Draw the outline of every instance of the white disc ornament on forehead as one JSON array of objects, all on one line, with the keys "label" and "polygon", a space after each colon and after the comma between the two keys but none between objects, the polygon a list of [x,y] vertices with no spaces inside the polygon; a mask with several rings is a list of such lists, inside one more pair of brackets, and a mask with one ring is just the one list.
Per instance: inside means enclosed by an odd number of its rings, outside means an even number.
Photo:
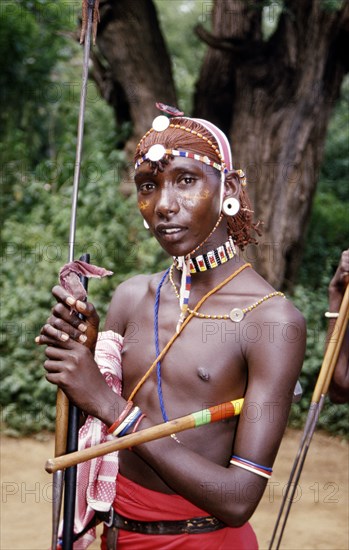
[{"label": "white disc ornament on forehead", "polygon": [[159,115],[153,120],[152,127],[155,131],[160,132],[161,132],[167,129],[170,123],[170,122],[169,118],[163,115]]},{"label": "white disc ornament on forehead", "polygon": [[163,145],[159,144],[155,144],[149,148],[148,152],[146,156],[148,160],[155,162],[160,160],[165,155],[166,151],[165,147]]}]

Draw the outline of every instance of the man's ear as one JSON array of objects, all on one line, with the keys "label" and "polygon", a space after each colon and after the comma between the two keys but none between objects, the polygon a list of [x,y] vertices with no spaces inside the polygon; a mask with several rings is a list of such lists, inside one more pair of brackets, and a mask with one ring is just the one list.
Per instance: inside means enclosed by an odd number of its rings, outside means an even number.
[{"label": "man's ear", "polygon": [[224,187],[224,198],[233,197],[238,198],[240,193],[241,184],[238,175],[235,171],[230,171],[226,174],[225,178]]}]

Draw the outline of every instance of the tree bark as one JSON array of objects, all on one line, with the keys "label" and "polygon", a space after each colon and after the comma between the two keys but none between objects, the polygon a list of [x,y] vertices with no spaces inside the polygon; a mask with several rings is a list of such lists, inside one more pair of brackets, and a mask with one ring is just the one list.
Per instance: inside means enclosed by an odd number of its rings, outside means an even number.
[{"label": "tree bark", "polygon": [[212,34],[198,28],[199,35],[209,46],[195,94],[195,115],[211,120],[224,129],[230,137],[235,165],[246,172],[249,192],[256,216],[264,221],[263,236],[258,247],[250,244],[245,251],[246,258],[254,263],[258,271],[274,286],[288,288],[292,285],[300,262],[305,230],[308,221],[321,163],[328,120],[340,91],[342,81],[349,64],[344,58],[345,45],[348,41],[348,3],[339,11],[325,11],[323,3],[316,0],[286,0],[275,31],[268,41],[263,41],[262,35],[260,2],[248,3],[238,0],[217,0],[214,5]]}]

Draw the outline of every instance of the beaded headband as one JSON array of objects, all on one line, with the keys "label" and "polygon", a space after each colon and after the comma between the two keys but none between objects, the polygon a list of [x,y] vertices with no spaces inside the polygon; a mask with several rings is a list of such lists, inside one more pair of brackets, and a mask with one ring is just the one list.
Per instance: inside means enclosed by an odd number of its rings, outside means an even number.
[{"label": "beaded headband", "polygon": [[232,169],[232,165],[231,152],[228,140],[223,132],[219,128],[205,120],[186,117],[179,117],[183,120],[191,120],[206,128],[210,134],[214,137],[218,145],[218,147],[208,138],[198,131],[188,128],[181,124],[176,123],[176,116],[170,119],[166,116],[160,115],[153,120],[152,126],[141,139],[137,146],[137,149],[148,135],[154,131],[158,132],[162,132],[168,128],[179,129],[194,135],[209,144],[215,153],[221,161],[222,165],[230,170]]},{"label": "beaded headband", "polygon": [[200,161],[209,166],[211,166],[220,171],[228,172],[227,168],[211,160],[206,156],[201,155],[187,151],[182,151],[174,149],[165,149],[164,145],[159,144],[155,144],[149,148],[148,152],[139,159],[137,161],[135,165],[136,170],[144,161],[149,160],[155,162],[160,160],[166,155],[188,158],[191,158]]}]

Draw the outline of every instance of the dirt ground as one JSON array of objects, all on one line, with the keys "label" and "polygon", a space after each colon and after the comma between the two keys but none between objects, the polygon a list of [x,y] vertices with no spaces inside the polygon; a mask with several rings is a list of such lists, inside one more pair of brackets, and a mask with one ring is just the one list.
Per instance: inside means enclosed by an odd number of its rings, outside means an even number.
[{"label": "dirt ground", "polygon": [[[316,432],[309,451],[286,528],[281,546],[285,550],[349,550],[349,514],[348,495],[349,449],[347,442]],[[50,546],[51,512],[51,476],[44,471],[44,464],[47,458],[52,456],[53,440],[51,436],[41,436],[41,440],[35,439],[13,439],[1,437],[1,484],[2,490],[0,516],[0,550],[48,550]],[[280,505],[283,491],[288,479],[290,470],[300,442],[300,432],[289,430],[282,444],[274,469],[274,474],[268,484],[264,497],[251,521],[257,535],[261,550],[267,549]],[[98,548],[99,544],[94,543],[90,550]]]}]

